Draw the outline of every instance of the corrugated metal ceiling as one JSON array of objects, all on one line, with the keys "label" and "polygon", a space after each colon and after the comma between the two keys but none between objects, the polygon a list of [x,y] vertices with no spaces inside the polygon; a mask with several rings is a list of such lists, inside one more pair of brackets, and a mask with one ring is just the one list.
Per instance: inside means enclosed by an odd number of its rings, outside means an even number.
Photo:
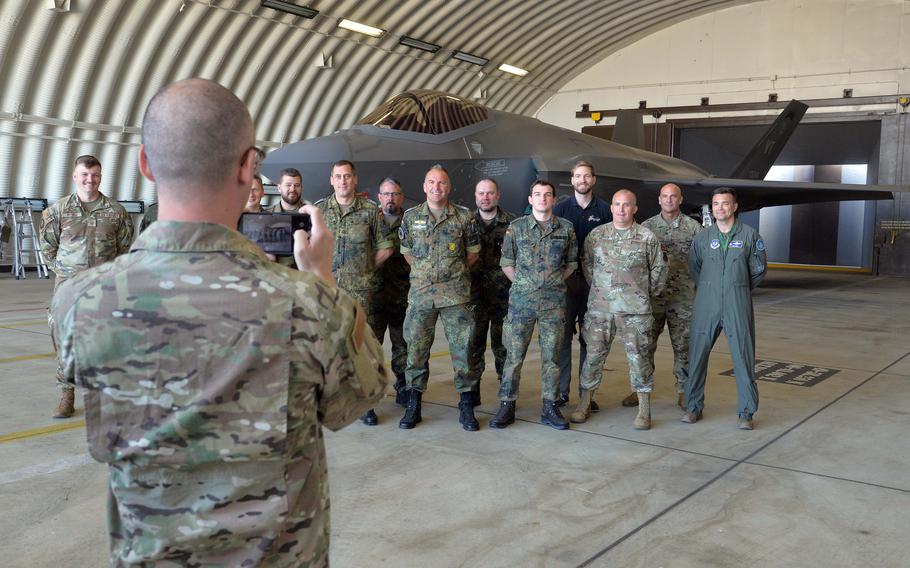
[{"label": "corrugated metal ceiling", "polygon": [[[503,110],[531,115],[569,79],[626,45],[683,19],[744,3],[750,0],[477,0],[313,1],[306,4],[320,13],[311,20],[263,8],[257,0],[1,0],[0,5],[0,196],[45,197],[53,201],[72,190],[69,175],[74,157],[91,152],[101,159],[105,173],[101,191],[118,199],[154,201],[153,186],[139,176],[135,164],[142,114],[147,101],[163,84],[190,76],[208,77],[227,86],[248,104],[257,126],[257,139],[267,148],[309,137],[323,135],[350,124],[394,93],[413,88],[438,89],[473,98],[482,93],[484,104]],[[336,28],[342,16],[387,30],[381,38],[373,38]],[[397,44],[403,34],[443,46],[435,55]],[[490,59],[484,68],[451,59],[454,48]],[[521,78],[496,70],[503,61],[530,71]]]}]

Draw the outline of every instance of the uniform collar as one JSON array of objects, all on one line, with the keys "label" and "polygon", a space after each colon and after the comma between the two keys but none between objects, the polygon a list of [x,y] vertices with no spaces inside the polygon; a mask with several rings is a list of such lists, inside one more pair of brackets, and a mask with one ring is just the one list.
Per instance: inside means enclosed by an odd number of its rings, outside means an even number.
[{"label": "uniform collar", "polygon": [[[84,203],[79,197],[77,191],[67,197],[68,201],[65,206],[78,208],[84,210]],[[97,207],[94,208],[95,211],[105,208],[111,207],[111,200],[102,193],[99,192],[99,198],[100,202]],[[89,203],[95,203],[94,201]]]},{"label": "uniform collar", "polygon": [[147,228],[133,243],[130,251],[146,250],[164,252],[234,252],[252,254],[266,260],[267,258],[260,248],[240,233],[223,225],[214,223],[194,222],[156,221]]},{"label": "uniform collar", "polygon": [[[342,207],[337,201],[336,197],[333,192],[328,198],[328,203],[329,207],[336,210],[340,213],[343,213]],[[358,195],[355,194],[355,198],[351,204],[348,213],[358,210],[362,207],[362,198]]]},{"label": "uniform collar", "polygon": [[508,220],[505,213],[502,208],[497,206],[497,213],[493,220],[493,222],[488,225],[482,217],[481,217],[479,209],[475,210],[475,216],[477,223],[479,227],[487,226],[491,226],[501,224],[509,224]]}]

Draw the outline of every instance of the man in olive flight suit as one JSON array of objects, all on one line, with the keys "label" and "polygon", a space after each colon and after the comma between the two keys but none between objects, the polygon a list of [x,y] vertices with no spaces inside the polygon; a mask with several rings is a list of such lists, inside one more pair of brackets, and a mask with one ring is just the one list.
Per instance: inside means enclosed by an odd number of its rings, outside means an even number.
[{"label": "man in olive flight suit", "polygon": [[758,406],[758,393],[755,378],[755,332],[751,290],[759,284],[765,275],[767,264],[765,244],[756,230],[736,220],[735,213],[738,207],[735,189],[719,188],[713,191],[712,210],[716,223],[696,236],[690,254],[690,272],[696,284],[696,292],[689,350],[689,366],[685,392],[686,411],[681,420],[686,423],[693,423],[701,419],[703,411],[708,358],[721,330],[725,332],[733,362],[738,394],[738,428],[745,430],[753,430],[753,416]]}]

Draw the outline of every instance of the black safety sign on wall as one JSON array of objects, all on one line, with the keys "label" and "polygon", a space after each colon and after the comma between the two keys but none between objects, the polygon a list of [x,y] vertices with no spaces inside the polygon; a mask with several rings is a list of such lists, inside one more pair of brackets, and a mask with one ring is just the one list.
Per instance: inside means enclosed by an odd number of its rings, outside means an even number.
[{"label": "black safety sign on wall", "polygon": [[[762,360],[756,360],[756,379],[778,383],[810,387],[815,385],[839,372],[838,369],[819,367],[790,363]],[[734,371],[731,369],[720,374],[726,376],[734,376]]]}]

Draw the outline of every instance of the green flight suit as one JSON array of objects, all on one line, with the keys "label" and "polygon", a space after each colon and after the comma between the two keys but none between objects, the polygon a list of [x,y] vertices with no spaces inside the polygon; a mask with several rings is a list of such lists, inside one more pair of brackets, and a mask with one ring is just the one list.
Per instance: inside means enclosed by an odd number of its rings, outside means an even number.
[{"label": "green flight suit", "polygon": [[696,413],[703,409],[708,357],[722,328],[726,335],[733,364],[738,393],[738,416],[749,420],[758,407],[758,394],[755,378],[755,332],[751,290],[759,284],[765,275],[767,264],[765,245],[756,229],[737,221],[726,236],[728,244],[724,247],[724,237],[715,224],[695,236],[690,253],[690,272],[697,287],[690,336],[688,376],[685,389],[687,412]]}]

